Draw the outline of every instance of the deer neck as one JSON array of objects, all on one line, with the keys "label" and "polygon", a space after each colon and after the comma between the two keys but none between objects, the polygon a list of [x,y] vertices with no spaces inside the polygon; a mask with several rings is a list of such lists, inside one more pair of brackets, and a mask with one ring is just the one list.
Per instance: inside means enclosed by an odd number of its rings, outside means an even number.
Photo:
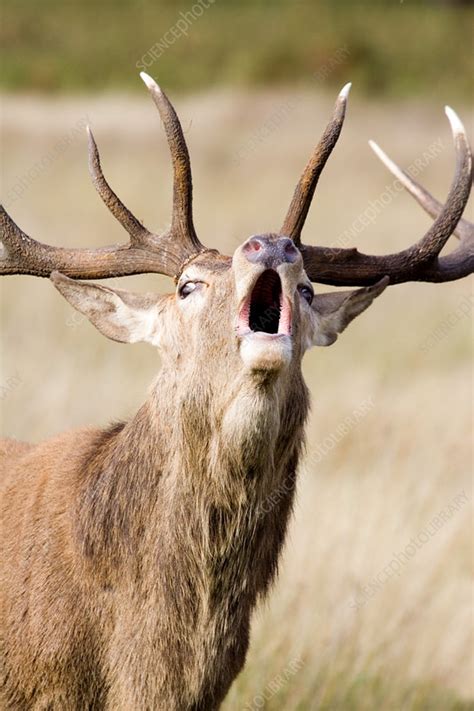
[{"label": "deer neck", "polygon": [[[157,566],[182,574],[200,588],[199,595],[210,606],[218,595],[228,598],[228,590],[222,589],[224,568],[232,578],[237,567],[245,572],[238,589],[247,588],[253,597],[268,584],[274,573],[294,494],[296,468],[303,439],[303,427],[308,408],[306,388],[299,374],[289,373],[287,382],[242,380],[225,389],[226,397],[215,400],[216,384],[199,382],[185,389],[176,375],[163,371],[155,383],[145,404],[131,421],[104,434],[97,457],[88,465],[91,471],[82,502],[80,519],[85,549],[102,554],[109,576],[128,568],[135,577],[156,576]],[[257,554],[265,566],[250,580],[246,574]],[[160,575],[158,585],[167,577]]]}]

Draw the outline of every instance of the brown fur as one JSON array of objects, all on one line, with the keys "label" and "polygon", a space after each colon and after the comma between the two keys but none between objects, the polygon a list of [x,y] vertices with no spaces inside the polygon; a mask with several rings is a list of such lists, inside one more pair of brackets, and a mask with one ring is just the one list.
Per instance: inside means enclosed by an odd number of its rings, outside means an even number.
[{"label": "brown fur", "polygon": [[160,347],[164,364],[145,404],[129,422],[102,430],[87,429],[67,433],[36,446],[3,444],[2,546],[5,631],[3,702],[6,709],[101,710],[162,709],[168,711],[210,711],[217,708],[243,665],[248,647],[251,612],[275,577],[295,492],[296,475],[309,399],[301,374],[301,358],[320,317],[300,297],[296,286],[306,279],[301,263],[279,266],[283,287],[293,303],[292,359],[287,366],[276,370],[244,368],[234,327],[240,295],[250,289],[262,269],[248,263],[238,249],[232,264],[206,256],[190,267],[206,286],[183,302],[173,297],[140,297],[57,278],[58,288],[104,332],[112,338],[136,340],[141,333]]}]

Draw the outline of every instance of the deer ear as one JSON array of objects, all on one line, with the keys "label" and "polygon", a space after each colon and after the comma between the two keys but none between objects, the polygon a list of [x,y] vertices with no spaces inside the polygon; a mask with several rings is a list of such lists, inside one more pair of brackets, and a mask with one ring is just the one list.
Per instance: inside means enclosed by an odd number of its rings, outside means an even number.
[{"label": "deer ear", "polygon": [[381,294],[389,284],[389,278],[385,277],[374,285],[355,290],[322,294],[314,296],[312,307],[315,316],[315,320],[312,343],[319,346],[329,346],[335,342],[339,334],[343,332],[350,322],[369,307],[375,298]]},{"label": "deer ear", "polygon": [[113,340],[125,343],[132,343],[144,341],[158,346],[159,316],[159,302],[164,298],[153,294],[138,294],[121,290],[117,290],[97,284],[79,281],[69,278],[58,272],[53,272],[50,277],[53,284],[72,306],[87,317],[96,328],[104,335]]}]

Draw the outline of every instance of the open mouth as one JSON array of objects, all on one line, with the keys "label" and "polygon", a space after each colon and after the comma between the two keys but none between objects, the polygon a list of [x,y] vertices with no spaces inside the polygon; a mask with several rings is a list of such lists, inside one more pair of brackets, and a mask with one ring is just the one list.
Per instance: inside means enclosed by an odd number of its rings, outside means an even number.
[{"label": "open mouth", "polygon": [[275,270],[268,269],[259,276],[251,292],[245,301],[239,315],[239,333],[242,335],[250,333],[256,333],[272,335],[291,335],[291,311],[289,303],[283,294],[280,276]]}]

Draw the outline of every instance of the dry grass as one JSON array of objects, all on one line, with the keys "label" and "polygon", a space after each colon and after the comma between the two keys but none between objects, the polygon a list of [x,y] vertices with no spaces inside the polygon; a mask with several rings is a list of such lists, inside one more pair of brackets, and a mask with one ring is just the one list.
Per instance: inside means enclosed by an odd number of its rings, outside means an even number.
[{"label": "dry grass", "polygon": [[[332,347],[308,354],[304,369],[315,400],[308,430],[308,455],[301,474],[298,503],[278,583],[268,604],[256,613],[247,667],[231,691],[225,709],[473,709],[472,658],[472,457],[471,284],[467,281],[443,286],[413,285],[393,288]],[[69,427],[124,417],[139,405],[158,365],[157,355],[146,346],[124,347],[106,341],[68,307],[46,281],[22,278],[4,280],[2,406],[4,434],[37,440]],[[196,217],[201,238],[227,252],[249,234],[278,227],[301,168],[330,108],[331,97],[270,93],[248,96],[220,93],[177,100],[192,151],[196,186]],[[44,102],[26,98],[4,100],[4,195],[86,114],[90,116],[111,183],[134,211],[152,227],[164,226],[170,212],[170,173],[164,140],[147,94],[138,100],[117,96]],[[445,148],[423,173],[423,180],[439,197],[446,194],[454,162],[448,128],[439,106],[361,104],[354,96],[342,138],[318,190],[305,238],[331,244],[391,182],[366,145],[372,136],[405,166],[441,137]],[[87,182],[85,138],[82,134],[9,205],[10,213],[27,232],[48,242],[82,245],[118,241],[124,237]],[[384,252],[410,243],[430,222],[405,195],[399,194],[357,238],[363,251]],[[464,490],[467,498],[433,536],[369,599],[362,591],[424,528]],[[232,158],[288,99],[294,108],[240,163]],[[134,288],[170,288],[159,276],[124,280]],[[453,322],[442,338],[434,335],[448,318]],[[351,416],[364,402],[369,404],[362,416]],[[337,428],[347,419],[345,435]],[[354,600],[366,600],[356,610]]]}]

